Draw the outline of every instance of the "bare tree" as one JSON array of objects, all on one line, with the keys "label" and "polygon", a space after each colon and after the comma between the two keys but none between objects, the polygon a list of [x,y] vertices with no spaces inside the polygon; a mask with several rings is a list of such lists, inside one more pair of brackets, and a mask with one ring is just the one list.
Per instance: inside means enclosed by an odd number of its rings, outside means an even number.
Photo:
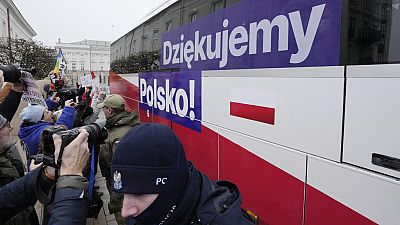
[{"label": "bare tree", "polygon": [[11,39],[11,41],[7,38],[0,38],[0,63],[2,64],[19,63],[22,68],[30,68],[35,67],[37,71],[36,75],[34,75],[34,79],[41,79],[48,76],[47,75],[52,69],[54,69],[56,52],[55,50],[49,47],[43,45],[42,43],[29,41],[22,39]]},{"label": "bare tree", "polygon": [[141,52],[131,55],[128,57],[113,61],[111,64],[111,70],[117,73],[123,74],[128,73],[133,73],[137,72],[150,70],[154,70],[159,68],[159,62],[160,52],[156,50],[157,51],[151,51],[149,52],[145,51]]}]

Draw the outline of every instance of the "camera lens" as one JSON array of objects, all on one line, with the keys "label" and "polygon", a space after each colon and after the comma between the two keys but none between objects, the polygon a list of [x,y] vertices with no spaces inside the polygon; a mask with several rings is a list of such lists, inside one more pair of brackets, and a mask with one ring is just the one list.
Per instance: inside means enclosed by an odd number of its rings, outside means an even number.
[{"label": "camera lens", "polygon": [[89,144],[93,144],[100,143],[106,139],[107,137],[107,132],[105,128],[104,129],[105,124],[105,120],[104,122],[100,122],[94,123],[81,127],[82,128],[86,129],[89,134],[88,140]]}]

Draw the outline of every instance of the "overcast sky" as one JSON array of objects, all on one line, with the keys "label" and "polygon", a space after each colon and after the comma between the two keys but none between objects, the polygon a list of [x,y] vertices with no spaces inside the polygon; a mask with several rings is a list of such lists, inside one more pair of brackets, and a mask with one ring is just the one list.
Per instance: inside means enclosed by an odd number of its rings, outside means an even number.
[{"label": "overcast sky", "polygon": [[114,41],[129,31],[146,15],[152,10],[167,0],[149,0],[145,1],[139,0],[13,0],[23,16],[35,31],[38,35],[34,39],[42,42],[48,46],[54,46],[60,37],[62,42],[73,42],[86,39],[97,40]]}]

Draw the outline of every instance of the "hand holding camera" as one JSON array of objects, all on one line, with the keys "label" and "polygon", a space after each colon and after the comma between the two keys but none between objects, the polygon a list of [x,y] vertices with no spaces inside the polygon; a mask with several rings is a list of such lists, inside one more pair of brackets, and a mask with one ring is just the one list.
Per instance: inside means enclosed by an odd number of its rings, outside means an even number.
[{"label": "hand holding camera", "polygon": [[54,92],[50,98],[51,101],[58,103],[60,99],[57,95],[57,92]]},{"label": "hand holding camera", "polygon": [[74,103],[73,99],[72,99],[65,101],[65,106],[74,107],[75,105],[75,101]]},{"label": "hand holding camera", "polygon": [[[87,163],[89,155],[88,141],[89,133],[84,129],[80,129],[79,135],[69,144],[65,147],[62,154],[62,158],[60,170],[60,176],[67,175],[77,175],[82,176],[82,172]],[[55,158],[58,159],[61,150],[62,140],[61,136],[57,134],[53,134],[53,139],[55,147]]]}]

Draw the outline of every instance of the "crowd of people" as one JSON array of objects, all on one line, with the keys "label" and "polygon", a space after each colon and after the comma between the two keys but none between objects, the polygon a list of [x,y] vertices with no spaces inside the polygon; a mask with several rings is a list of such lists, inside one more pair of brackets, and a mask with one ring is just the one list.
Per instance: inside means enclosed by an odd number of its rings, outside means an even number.
[{"label": "crowd of people", "polygon": [[[60,104],[57,94],[49,93],[46,99],[46,105],[29,105],[20,112],[21,123],[17,135],[22,142],[27,155],[27,173],[17,154],[16,141],[12,133],[13,128],[9,123],[15,115],[25,87],[20,80],[20,70],[12,65],[0,66],[0,87],[7,82],[1,93],[5,97],[1,100],[0,109],[0,224],[40,224],[34,208],[35,203],[39,200],[45,207],[41,224],[56,224],[81,225],[86,223],[86,217],[97,217],[99,204],[95,204],[96,195],[102,195],[96,191],[93,177],[98,165],[105,180],[110,197],[108,208],[111,214],[115,214],[118,224],[141,225],[185,225],[189,224],[202,225],[243,225],[256,224],[257,220],[241,209],[241,196],[237,186],[227,181],[212,181],[185,158],[184,148],[179,139],[168,126],[157,124],[140,124],[138,111],[129,112],[125,108],[125,101],[120,95],[112,94],[106,96],[104,92],[93,93],[90,87],[85,88],[85,92],[78,92],[78,96]],[[98,118],[101,111],[105,114],[105,122]]]}]

